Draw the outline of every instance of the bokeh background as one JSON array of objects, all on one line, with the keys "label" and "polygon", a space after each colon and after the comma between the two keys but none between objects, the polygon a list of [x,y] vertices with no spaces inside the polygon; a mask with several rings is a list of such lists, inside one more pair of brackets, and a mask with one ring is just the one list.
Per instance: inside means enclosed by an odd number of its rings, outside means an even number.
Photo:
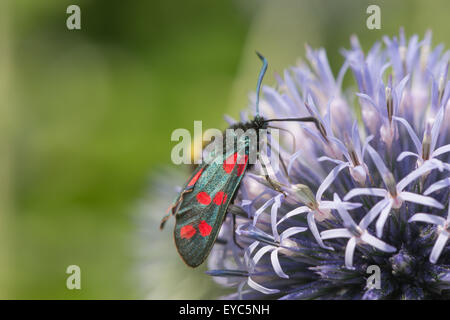
[{"label": "bokeh background", "polygon": [[[266,84],[273,84],[273,72],[280,71],[304,55],[304,44],[325,47],[335,73],[343,61],[338,49],[349,46],[349,35],[357,34],[365,51],[385,34],[392,36],[404,25],[407,36],[418,32],[422,37],[427,29],[433,30],[433,44],[444,42],[448,49],[450,1],[446,0],[371,0],[284,0],[270,1],[252,0],[130,1],[108,0],[0,0],[0,298],[21,299],[117,299],[145,298],[156,299],[202,298],[211,299],[229,291],[219,287],[204,273],[206,266],[193,270],[185,266],[178,257],[171,238],[173,220],[162,233],[158,228],[159,221],[175,194],[173,188],[185,179],[188,168],[177,168],[170,162],[171,132],[178,127],[193,130],[193,120],[203,120],[203,128],[225,128],[224,112],[237,118],[239,111],[247,106],[249,93],[254,89],[260,63],[254,54],[255,50],[263,52],[270,64]],[[81,7],[81,31],[69,31],[66,27],[66,7],[75,3]],[[66,267],[72,264],[81,266],[82,290],[66,290]],[[381,30],[368,30],[366,9],[371,3],[381,6]]]}]

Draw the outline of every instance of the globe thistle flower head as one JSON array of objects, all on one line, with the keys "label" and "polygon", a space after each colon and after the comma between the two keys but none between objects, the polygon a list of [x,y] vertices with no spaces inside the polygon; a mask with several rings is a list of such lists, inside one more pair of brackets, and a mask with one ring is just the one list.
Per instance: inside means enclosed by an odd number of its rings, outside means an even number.
[{"label": "globe thistle flower head", "polygon": [[[430,31],[422,41],[416,34],[407,39],[402,29],[398,37],[385,37],[365,54],[355,36],[351,37],[350,49],[342,51],[345,61],[337,75],[333,75],[324,49],[306,48],[306,61],[284,71],[283,76],[276,75],[276,87],[263,86],[260,104],[261,114],[269,118],[315,117],[320,124],[319,128],[307,123],[283,122],[278,126],[295,136],[294,150],[289,135],[281,135],[280,143],[273,145],[287,166],[270,172],[273,184],[266,181],[258,164],[244,178],[230,211],[238,217],[234,227],[229,216],[218,238],[226,240],[215,246],[209,260],[209,274],[222,284],[237,287],[237,292],[225,298],[334,299],[450,299],[450,266],[449,151],[449,111],[450,83],[447,79],[450,53],[441,45],[432,48]],[[380,283],[375,287],[368,284],[371,268],[378,268]],[[354,78],[354,85],[344,91],[342,85],[345,76]],[[268,159],[261,154],[261,161]]]}]

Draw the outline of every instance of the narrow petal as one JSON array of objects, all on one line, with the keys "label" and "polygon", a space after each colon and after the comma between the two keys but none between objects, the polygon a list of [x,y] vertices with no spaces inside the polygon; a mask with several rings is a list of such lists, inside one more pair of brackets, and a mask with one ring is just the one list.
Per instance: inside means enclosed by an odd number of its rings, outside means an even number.
[{"label": "narrow petal", "polygon": [[398,250],[394,247],[375,237],[367,232],[366,232],[361,236],[361,240],[365,242],[365,243],[374,247],[381,251],[391,253],[396,251]]},{"label": "narrow petal", "polygon": [[323,231],[320,233],[322,240],[324,240],[336,238],[350,238],[354,236],[345,228],[339,228],[337,229],[327,230]]},{"label": "narrow petal", "polygon": [[343,79],[346,72],[349,66],[349,63],[346,61],[345,61],[338,74],[336,81],[336,89],[339,90],[341,89]]},{"label": "narrow petal", "polygon": [[421,157],[417,154],[409,151],[405,151],[401,153],[400,153],[398,157],[397,156],[397,161],[399,162],[403,160],[405,158],[411,156],[418,158],[419,158]]},{"label": "narrow petal", "polygon": [[364,100],[365,100],[371,104],[377,111],[379,111],[379,107],[377,105],[373,100],[371,97],[366,94],[362,93],[356,93],[356,95]]},{"label": "narrow petal", "polygon": [[448,177],[433,184],[428,187],[426,191],[425,189],[424,195],[428,195],[436,191],[446,187],[450,187],[450,177]]},{"label": "narrow petal", "polygon": [[313,235],[316,240],[321,247],[326,249],[334,251],[335,250],[331,247],[325,245],[322,240],[320,236],[320,234],[318,230],[314,216],[314,212],[309,212],[307,216],[307,219],[309,228]]},{"label": "narrow petal", "polygon": [[433,198],[426,196],[419,195],[414,193],[403,191],[400,195],[403,200],[428,206],[435,207],[441,209],[445,208],[444,207],[444,206]]},{"label": "narrow petal", "polygon": [[436,115],[431,132],[431,139],[430,150],[435,150],[435,148],[438,138],[440,130],[444,117],[445,109],[444,107],[440,107],[438,112]]},{"label": "narrow petal", "polygon": [[304,232],[309,229],[303,227],[291,227],[285,230],[285,231],[281,233],[280,238],[280,242],[281,242],[286,239],[298,233]]},{"label": "narrow petal", "polygon": [[380,216],[377,221],[376,224],[376,228],[377,236],[380,237],[382,236],[384,225],[388,217],[393,204],[393,200],[389,200],[388,204],[385,206],[381,212]]},{"label": "narrow petal", "polygon": [[345,202],[346,201],[356,196],[361,195],[368,195],[382,197],[386,197],[387,193],[388,192],[384,189],[378,188],[355,188],[348,192],[344,198]]},{"label": "narrow petal", "polygon": [[279,292],[279,290],[277,289],[270,289],[263,286],[255,282],[249,277],[247,281],[247,284],[252,288],[264,294],[275,294]]},{"label": "narrow petal", "polygon": [[433,247],[432,251],[430,255],[430,262],[434,264],[436,263],[446,244],[448,240],[449,234],[445,231],[440,233]]},{"label": "narrow petal", "polygon": [[323,156],[319,158],[318,159],[319,162],[328,161],[332,162],[336,164],[342,164],[346,162],[340,160],[331,158],[326,156]]},{"label": "narrow petal", "polygon": [[305,131],[310,135],[312,136],[319,141],[323,141],[325,144],[326,142],[321,134],[316,130],[314,130],[302,123],[300,123],[300,125],[304,131]]},{"label": "narrow petal", "polygon": [[328,188],[336,178],[339,172],[344,169],[344,168],[349,167],[349,163],[342,163],[338,165],[333,169],[331,171],[328,175],[323,181],[321,185],[319,187],[316,194],[316,199],[319,203],[323,194]]},{"label": "narrow petal", "polygon": [[250,222],[239,225],[236,229],[236,233],[240,236],[273,245],[277,245],[276,244],[272,235],[268,234],[265,232],[256,227]]},{"label": "narrow petal", "polygon": [[375,136],[371,135],[367,137],[364,143],[362,151],[362,159],[360,160],[363,160],[365,153],[366,150],[368,145],[369,145],[369,143],[374,137]]},{"label": "narrow petal", "polygon": [[282,194],[280,194],[276,196],[273,204],[271,210],[271,223],[273,236],[275,241],[279,241],[280,238],[278,233],[277,226],[277,221],[278,209],[280,208],[281,204],[281,200],[284,195]]},{"label": "narrow petal", "polygon": [[298,91],[295,83],[290,74],[289,70],[285,70],[284,74],[284,78],[286,86],[288,87],[290,96],[292,96],[292,99],[297,103],[301,103],[301,98]]},{"label": "narrow petal", "polygon": [[301,206],[289,212],[285,215],[278,221],[278,225],[280,224],[289,218],[290,218],[297,215],[310,211],[310,210],[311,209],[306,206]]},{"label": "narrow petal", "polygon": [[224,119],[230,126],[236,123],[238,122],[235,119],[228,115],[224,115]]},{"label": "narrow petal", "polygon": [[435,161],[425,161],[421,166],[410,173],[402,179],[397,183],[397,189],[399,192],[401,191],[408,185],[412,182],[428,172],[434,169],[438,169],[438,163]]},{"label": "narrow petal", "polygon": [[367,228],[372,222],[388,204],[390,200],[385,198],[373,206],[370,210],[363,218],[360,222],[359,225],[362,229],[367,229]]},{"label": "narrow petal", "polygon": [[[410,75],[408,74],[399,82],[395,88],[395,92],[397,99],[397,107],[400,102],[400,100],[402,96],[403,90],[410,78]],[[397,108],[394,113],[395,115],[397,112]]]},{"label": "narrow petal", "polygon": [[393,119],[399,122],[405,127],[415,146],[416,150],[418,154],[421,154],[422,146],[422,145],[418,137],[406,119],[399,117],[395,117],[394,115]]},{"label": "narrow petal", "polygon": [[[307,101],[310,109],[312,110],[314,116],[315,115],[325,126],[326,124],[321,115],[321,114],[317,108],[311,95],[311,94],[308,93],[307,97]],[[328,132],[327,133],[328,135]]]},{"label": "narrow petal", "polygon": [[[322,200],[319,205],[319,209],[336,209],[336,206],[335,202],[331,201]],[[347,210],[351,210],[359,208],[363,205],[360,203],[347,202],[343,201],[342,204],[343,207]]]},{"label": "narrow petal", "polygon": [[351,159],[347,149],[345,145],[338,139],[337,138],[328,136],[328,139],[335,144],[337,148],[338,148],[348,161]]},{"label": "narrow petal", "polygon": [[371,157],[381,176],[386,186],[388,187],[389,183],[391,183],[392,182],[387,180],[386,181],[387,177],[391,176],[392,178],[392,173],[390,172],[377,152],[369,145],[367,147],[367,151],[368,151]]},{"label": "narrow petal", "polygon": [[345,266],[349,269],[354,269],[353,266],[353,257],[356,245],[356,239],[357,238],[353,237],[347,242],[345,253]]},{"label": "narrow petal", "polygon": [[338,195],[335,192],[334,197],[334,202],[336,203],[336,207],[340,216],[342,219],[345,227],[349,228],[350,227],[357,228],[357,226],[356,224],[348,212],[343,206],[341,201]]},{"label": "narrow petal", "polygon": [[246,248],[244,254],[244,261],[247,266],[249,266],[249,269],[253,269],[254,267],[253,262],[251,258],[251,255],[256,248],[260,243],[259,241],[254,241],[251,245]]},{"label": "narrow petal", "polygon": [[445,93],[441,101],[441,106],[447,106],[447,102],[449,101],[450,95],[450,81],[447,82],[444,92],[445,92]]},{"label": "narrow petal", "polygon": [[291,173],[292,167],[296,159],[302,154],[302,150],[299,150],[296,152],[290,157],[287,170],[289,175]]},{"label": "narrow petal", "polygon": [[435,215],[424,213],[416,213],[418,214],[414,214],[408,221],[409,222],[423,222],[438,225],[444,225],[446,220],[443,218]]},{"label": "narrow petal", "polygon": [[328,99],[326,110],[326,114],[324,118],[325,121],[324,121],[327,125],[330,131],[332,131],[331,126],[331,104],[332,102],[335,98],[334,94],[330,99]]},{"label": "narrow petal", "polygon": [[263,256],[267,253],[277,249],[276,247],[268,245],[266,245],[259,249],[255,254],[252,259],[253,263],[253,266],[257,266],[256,265]]},{"label": "narrow petal", "polygon": [[272,265],[276,274],[280,277],[283,278],[288,279],[289,277],[282,269],[279,261],[278,252],[280,250],[273,250],[271,254],[271,259]]},{"label": "narrow petal", "polygon": [[432,156],[433,158],[446,153],[450,152],[450,144],[446,144],[448,145],[445,145],[435,150],[432,154]]},{"label": "narrow petal", "polygon": [[361,141],[359,136],[358,123],[356,120],[353,122],[352,129],[352,141],[354,145],[355,150],[358,156],[361,161],[363,160],[362,157],[363,156],[361,152]]},{"label": "narrow petal", "polygon": [[255,213],[253,219],[253,225],[256,225],[257,221],[258,218],[261,213],[274,202],[274,200],[275,196],[264,203]]}]

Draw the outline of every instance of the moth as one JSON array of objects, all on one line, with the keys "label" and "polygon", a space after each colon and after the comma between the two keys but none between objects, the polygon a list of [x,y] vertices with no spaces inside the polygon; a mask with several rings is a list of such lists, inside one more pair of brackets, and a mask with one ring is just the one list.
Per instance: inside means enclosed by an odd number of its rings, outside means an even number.
[{"label": "moth", "polygon": [[[238,191],[241,181],[245,174],[252,166],[248,161],[251,149],[249,136],[236,136],[231,147],[224,147],[223,151],[214,155],[212,161],[204,162],[197,167],[182,188],[175,201],[168,209],[169,213],[161,220],[160,230],[164,227],[165,223],[170,216],[174,215],[176,220],[174,231],[174,238],[177,250],[184,262],[189,266],[194,268],[202,264],[208,256],[215,242],[229,207]],[[256,132],[256,145],[259,145],[259,132],[268,128],[270,122],[281,121],[292,121],[313,122],[319,131],[323,132],[324,128],[315,117],[276,119],[266,119],[259,115],[259,99],[261,84],[269,63],[260,53],[256,52],[263,64],[258,79],[256,90],[256,114],[253,120],[232,125],[229,129],[240,129],[244,131],[252,129]],[[277,190],[266,171],[266,180]],[[260,162],[264,171],[266,165]],[[259,158],[259,149],[256,154]]]}]

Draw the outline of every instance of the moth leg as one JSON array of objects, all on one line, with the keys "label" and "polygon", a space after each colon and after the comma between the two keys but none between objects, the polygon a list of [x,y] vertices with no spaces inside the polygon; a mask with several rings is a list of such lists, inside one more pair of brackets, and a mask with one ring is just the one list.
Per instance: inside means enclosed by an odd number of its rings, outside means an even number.
[{"label": "moth leg", "polygon": [[290,183],[292,182],[289,176],[286,164],[285,163],[281,156],[281,154],[276,151],[277,155],[278,154],[283,170],[284,171],[289,182]]},{"label": "moth leg", "polygon": [[[242,208],[236,205],[232,204],[230,204],[228,208],[228,210],[227,215],[231,215],[232,216],[233,230],[233,241],[237,247],[238,247],[243,250],[245,249],[237,242],[236,235],[237,224],[236,223],[236,216],[248,217],[247,216],[247,215],[242,209]],[[216,243],[225,245],[228,241],[223,239],[217,238]],[[225,220],[226,215],[223,219]]]},{"label": "moth leg", "polygon": [[[285,173],[289,183],[291,183],[292,182],[289,176],[286,164],[281,156],[280,152],[272,147],[272,146],[269,141],[267,141],[268,147],[269,147],[271,151],[276,153],[281,163],[283,170]],[[272,127],[268,126],[271,128],[277,129],[288,132],[289,133],[293,136],[294,142],[294,146],[293,151],[295,147],[295,138],[291,132],[285,129],[280,128],[276,127]]]},{"label": "moth leg", "polygon": [[244,248],[237,242],[236,235],[237,224],[236,223],[236,216],[248,217],[245,211],[240,207],[233,204],[230,204],[228,210],[228,214],[230,214],[232,215],[233,227],[233,241],[237,247],[238,246],[240,249],[244,250]]},{"label": "moth leg", "polygon": [[228,207],[228,213],[233,215],[236,216],[240,216],[244,218],[248,218],[248,216],[247,214],[241,207],[231,203]]},{"label": "moth leg", "polygon": [[171,211],[173,207],[173,205],[169,207],[166,212],[168,213],[162,218],[162,219],[160,223],[160,227],[159,227],[161,231],[164,227],[166,222],[173,214],[174,213],[169,213],[170,209]]},{"label": "moth leg", "polygon": [[215,243],[218,244],[222,245],[226,245],[227,244],[227,240],[221,238],[217,238]]},{"label": "moth leg", "polygon": [[[166,222],[169,218],[177,213],[179,209],[179,205],[182,203],[184,194],[192,191],[194,189],[188,189],[183,191],[177,201],[169,207],[166,211],[167,214],[162,218],[160,225],[160,229],[161,231],[164,227]],[[168,212],[171,211],[170,213]]]},{"label": "moth leg", "polygon": [[295,151],[296,141],[294,134],[290,131],[286,129],[274,126],[268,126],[268,128],[275,129],[288,133],[292,138],[293,142],[292,149],[292,153],[296,152]]},{"label": "moth leg", "polygon": [[274,190],[280,193],[284,194],[285,197],[287,197],[287,194],[277,185],[276,185],[270,177],[265,163],[262,160],[260,156],[260,162],[264,172],[264,176],[266,180],[271,186]]},{"label": "moth leg", "polygon": [[244,250],[244,248],[237,242],[236,235],[237,224],[236,223],[236,215],[234,214],[232,214],[233,226],[233,241],[237,247],[238,246],[240,249]]}]

